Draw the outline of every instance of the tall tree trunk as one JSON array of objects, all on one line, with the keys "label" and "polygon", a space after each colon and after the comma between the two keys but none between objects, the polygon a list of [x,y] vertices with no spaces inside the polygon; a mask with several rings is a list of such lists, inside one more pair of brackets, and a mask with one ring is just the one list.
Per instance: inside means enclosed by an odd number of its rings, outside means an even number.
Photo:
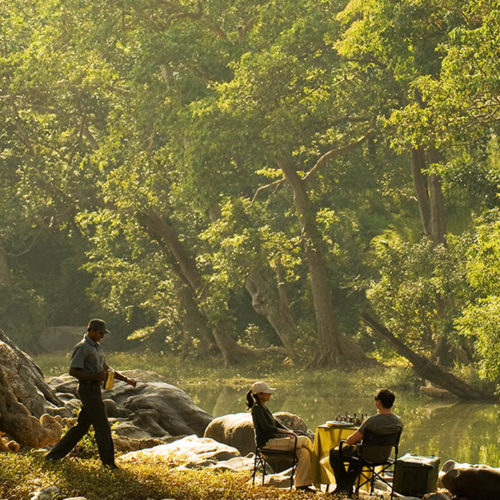
[{"label": "tall tree trunk", "polygon": [[[442,244],[446,244],[446,214],[443,194],[440,179],[435,175],[427,175],[423,172],[427,167],[426,152],[421,148],[411,150],[411,164],[414,186],[419,208],[419,211],[424,234],[430,238],[434,245]],[[437,152],[433,149],[428,154],[431,162],[437,162]]]},{"label": "tall tree trunk", "polygon": [[421,148],[411,150],[411,166],[414,186],[418,204],[424,235],[429,236],[431,232],[431,213],[429,195],[428,190],[427,179],[423,172],[426,166],[425,159],[425,153]]},{"label": "tall tree trunk", "polygon": [[236,343],[232,338],[230,333],[232,329],[224,314],[215,314],[202,304],[208,298],[202,286],[202,280],[193,260],[185,250],[182,245],[176,233],[170,225],[158,213],[148,213],[139,215],[139,217],[143,225],[149,229],[156,238],[161,240],[172,254],[183,278],[185,282],[190,288],[195,302],[200,304],[199,309],[207,319],[208,324],[211,326],[214,339],[217,346],[223,357],[226,366],[231,366],[241,361],[242,357],[253,354],[252,351]]},{"label": "tall tree trunk", "polygon": [[411,362],[416,373],[433,384],[447,390],[459,397],[467,400],[484,401],[493,401],[498,402],[498,398],[477,388],[471,387],[466,383],[424,357],[414,352],[396,337],[386,328],[365,312],[361,312],[360,317],[372,330],[383,338],[401,355]]},{"label": "tall tree trunk", "polygon": [[442,191],[440,178],[432,174],[429,178],[429,187],[431,206],[430,236],[435,245],[442,244],[446,244],[446,229],[447,231],[444,197]]},{"label": "tall tree trunk", "polygon": [[7,253],[2,244],[0,242],[0,286],[4,286],[9,287],[12,285],[11,276],[8,262],[8,258]]},{"label": "tall tree trunk", "polygon": [[278,291],[275,284],[270,282],[269,278],[261,272],[251,272],[245,283],[245,286],[252,299],[252,306],[257,313],[263,315],[268,321],[278,336],[289,357],[292,357],[292,347],[297,335],[297,326],[291,314],[287,298],[285,292],[278,287]]},{"label": "tall tree trunk", "polygon": [[278,164],[293,191],[295,207],[302,233],[305,253],[309,268],[310,280],[316,319],[318,336],[317,349],[314,360],[314,366],[325,366],[337,364],[342,356],[342,349],[338,324],[335,310],[333,297],[328,283],[326,266],[320,248],[320,236],[316,226],[314,216],[303,181],[296,172],[293,162],[289,156],[278,160]]}]

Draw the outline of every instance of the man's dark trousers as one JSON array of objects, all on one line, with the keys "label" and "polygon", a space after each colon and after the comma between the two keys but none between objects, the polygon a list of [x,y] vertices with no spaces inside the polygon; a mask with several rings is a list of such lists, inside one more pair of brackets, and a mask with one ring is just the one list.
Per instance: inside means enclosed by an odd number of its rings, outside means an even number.
[{"label": "man's dark trousers", "polygon": [[82,403],[82,407],[78,417],[77,424],[68,431],[65,435],[47,455],[47,459],[57,460],[62,458],[68,454],[83,437],[88,431],[91,425],[93,426],[100,457],[103,464],[108,465],[114,465],[114,449],[110,427],[102,398],[101,387],[98,382],[85,382],[79,384],[78,392]]},{"label": "man's dark trousers", "polygon": [[[335,476],[337,486],[335,491],[349,494],[352,494],[355,481],[357,477],[360,473],[362,468],[354,459],[352,462],[349,460],[351,456],[356,457],[358,449],[356,446],[344,446],[342,455],[340,454],[338,449],[335,448],[330,451],[330,464]],[[348,462],[348,469],[345,468],[345,462]]]}]

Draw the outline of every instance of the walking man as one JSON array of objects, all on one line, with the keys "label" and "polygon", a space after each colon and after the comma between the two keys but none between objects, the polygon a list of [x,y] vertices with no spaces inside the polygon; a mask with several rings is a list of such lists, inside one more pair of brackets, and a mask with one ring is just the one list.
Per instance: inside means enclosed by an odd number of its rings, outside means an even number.
[{"label": "walking man", "polygon": [[[111,468],[117,468],[114,461],[114,449],[110,427],[102,398],[101,385],[106,379],[108,372],[112,370],[106,363],[103,351],[100,344],[105,334],[109,333],[104,321],[100,319],[91,319],[88,325],[87,332],[83,339],[75,346],[71,360],[69,374],[79,380],[78,393],[82,403],[81,411],[78,416],[77,424],[73,426],[46,456],[48,460],[58,460],[67,455],[84,436],[92,425],[94,430],[100,458],[104,466]],[[128,378],[118,372],[114,371],[114,378],[136,387],[136,380]]]}]

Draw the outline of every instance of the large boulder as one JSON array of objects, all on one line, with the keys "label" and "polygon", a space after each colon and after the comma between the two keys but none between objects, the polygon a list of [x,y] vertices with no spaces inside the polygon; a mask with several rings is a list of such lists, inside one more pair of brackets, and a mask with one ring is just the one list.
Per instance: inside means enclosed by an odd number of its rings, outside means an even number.
[{"label": "large boulder", "polygon": [[[212,416],[197,406],[187,394],[179,388],[165,382],[160,375],[145,371],[136,371],[132,370],[121,372],[138,381],[136,389],[117,380],[113,390],[103,392],[104,401],[115,433],[120,436],[137,440],[146,440],[150,438],[156,438],[160,439],[171,436],[182,436],[194,434],[202,437],[207,425],[212,421]],[[49,383],[53,390],[70,404],[77,395],[77,380],[69,375],[52,378]]]},{"label": "large boulder", "polygon": [[63,403],[46,383],[39,368],[28,355],[21,350],[0,330],[0,430],[21,444],[33,447],[45,446],[55,443],[59,438],[61,427],[60,423],[54,419],[54,415],[70,416],[70,412],[65,409]]},{"label": "large boulder", "polygon": [[438,485],[447,489],[455,497],[470,500],[498,500],[500,497],[500,468],[494,468],[481,464],[477,464],[473,465],[465,463],[458,463],[450,459],[444,464],[439,477]]},{"label": "large boulder", "polygon": [[[221,416],[213,419],[205,430],[204,436],[214,439],[220,442],[234,447],[238,449],[242,455],[246,455],[251,452],[255,452],[255,442],[252,418],[249,413],[237,413]],[[293,414],[286,412],[278,412],[273,415],[279,421],[286,427],[300,434],[307,435],[312,441],[313,435],[306,425],[302,418]]]},{"label": "large boulder", "polygon": [[[218,441],[238,449],[243,456],[255,451],[255,443],[253,423],[250,413],[238,413],[236,414],[229,414],[213,419],[206,429],[204,436]],[[300,434],[304,434],[313,440],[313,435],[308,429],[302,418],[287,412],[279,412],[274,414],[275,418],[288,428]],[[274,472],[280,472],[290,467],[289,460],[285,458],[275,457],[268,457],[267,460]]]},{"label": "large boulder", "polygon": [[255,452],[255,442],[252,418],[249,413],[237,413],[235,414],[230,414],[214,418],[207,427],[204,434],[204,437],[210,438],[238,449],[240,453],[244,456],[251,452]]}]

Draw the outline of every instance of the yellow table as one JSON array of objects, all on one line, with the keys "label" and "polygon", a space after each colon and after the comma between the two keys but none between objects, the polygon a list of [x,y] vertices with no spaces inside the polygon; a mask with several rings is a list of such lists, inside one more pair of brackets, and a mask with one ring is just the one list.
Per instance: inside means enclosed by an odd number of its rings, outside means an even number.
[{"label": "yellow table", "polygon": [[329,425],[325,424],[317,427],[315,435],[314,448],[314,452],[311,458],[311,465],[313,476],[314,484],[335,484],[335,478],[329,462],[329,454],[331,449],[339,445],[340,441],[346,438],[357,429],[353,426],[347,426]]}]

